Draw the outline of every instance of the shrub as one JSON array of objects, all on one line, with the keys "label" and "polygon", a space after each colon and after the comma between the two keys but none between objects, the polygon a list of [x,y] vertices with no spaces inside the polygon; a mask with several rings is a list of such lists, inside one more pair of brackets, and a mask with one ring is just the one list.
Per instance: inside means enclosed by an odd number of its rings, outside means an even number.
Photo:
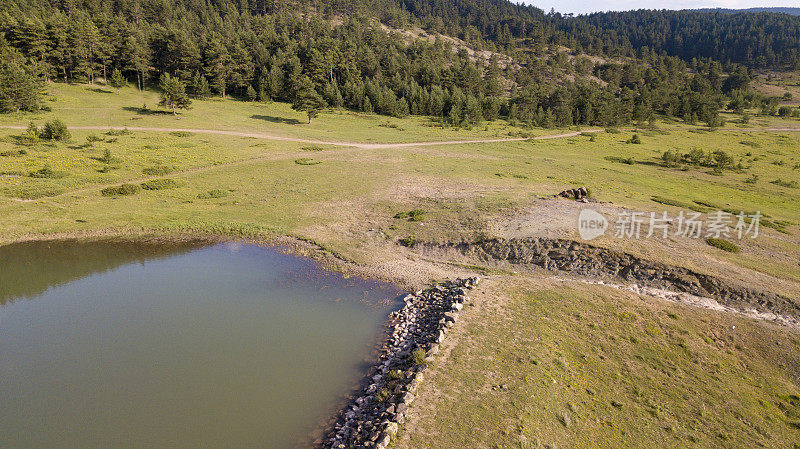
[{"label": "shrub", "polygon": [[624,158],[616,156],[607,156],[603,159],[613,162],[621,163],[629,165],[634,165],[635,161],[632,157]]},{"label": "shrub", "polygon": [[408,247],[413,247],[416,243],[416,239],[413,235],[402,238],[399,243],[403,246]]},{"label": "shrub", "polygon": [[759,178],[759,176],[755,174],[752,174],[752,175],[744,180],[745,183],[750,184],[756,184]]},{"label": "shrub", "polygon": [[180,187],[184,184],[176,179],[166,178],[161,178],[147,181],[141,184],[141,187],[146,190],[159,190],[170,189]]},{"label": "shrub", "polygon": [[152,166],[142,169],[142,173],[145,175],[156,176],[160,175],[164,175],[174,172],[174,167],[162,165],[160,166]]},{"label": "shrub", "polygon": [[40,132],[37,126],[34,122],[30,122],[23,137],[26,144],[31,145],[36,144],[39,140]]},{"label": "shrub", "polygon": [[183,138],[191,137],[193,134],[192,132],[184,131],[173,131],[169,133],[171,134],[170,135],[178,137]]},{"label": "shrub", "polygon": [[320,164],[321,162],[322,161],[318,161],[311,158],[300,158],[295,160],[295,163],[299,165],[305,165],[307,166]]},{"label": "shrub", "polygon": [[125,128],[121,130],[111,129],[109,129],[105,134],[109,136],[119,136],[132,134],[133,133],[126,128]]},{"label": "shrub", "polygon": [[305,146],[301,148],[301,150],[308,151],[321,151],[325,150],[321,147],[319,146]]},{"label": "shrub", "polygon": [[719,238],[708,238],[705,242],[709,245],[731,253],[737,253],[741,250],[737,245],[727,240]]},{"label": "shrub", "polygon": [[105,140],[103,138],[98,136],[95,134],[89,134],[86,139],[88,143],[92,143],[101,141]]},{"label": "shrub", "polygon": [[415,222],[424,220],[425,216],[428,213],[422,209],[416,209],[406,212],[402,212],[398,213],[393,217],[396,219],[406,219],[406,218],[410,221]]},{"label": "shrub", "polygon": [[98,159],[99,161],[104,163],[106,164],[110,164],[119,162],[119,159],[115,158],[114,158],[112,153],[109,149],[105,149],[102,156]]},{"label": "shrub", "polygon": [[383,402],[387,400],[389,396],[389,391],[387,390],[382,388],[376,392],[375,397],[378,402]]},{"label": "shrub", "polygon": [[17,150],[11,150],[0,152],[0,156],[6,157],[11,156],[19,156],[26,155],[27,153],[28,152],[24,149],[21,149]]},{"label": "shrub", "polygon": [[388,372],[386,376],[387,380],[391,382],[400,380],[403,378],[403,374],[400,370],[396,369]]},{"label": "shrub", "polygon": [[631,144],[641,144],[642,142],[640,137],[638,134],[634,134],[631,138],[626,141],[626,143]]},{"label": "shrub", "polygon": [[608,128],[604,131],[607,133],[612,134],[619,134],[622,132],[618,129],[614,128]]},{"label": "shrub", "polygon": [[676,167],[681,162],[681,158],[680,154],[676,151],[672,150],[668,150],[662,154],[661,158],[665,166],[670,167]]},{"label": "shrub", "polygon": [[62,121],[58,119],[47,121],[39,135],[42,138],[48,140],[57,140],[62,141],[67,140],[71,137],[66,125]]},{"label": "shrub", "polygon": [[227,190],[219,189],[214,189],[207,192],[201,193],[198,196],[199,199],[208,199],[221,198],[227,196],[229,192]]},{"label": "shrub", "polygon": [[416,347],[412,352],[412,359],[414,363],[414,364],[419,365],[424,364],[426,360],[426,354],[425,350],[419,347]]},{"label": "shrub", "polygon": [[130,184],[126,183],[118,186],[112,186],[103,188],[100,192],[102,196],[111,196],[132,195],[136,193],[140,190],[140,185]]},{"label": "shrub", "polygon": [[395,123],[389,122],[385,122],[381,124],[378,126],[394,129],[401,131],[404,131],[404,128],[401,127]]},{"label": "shrub", "polygon": [[791,180],[793,181],[783,181],[783,180],[779,178],[770,182],[773,184],[778,185],[782,187],[791,188],[796,188],[800,187],[800,186],[797,181]]},{"label": "shrub", "polygon": [[65,177],[67,173],[52,170],[49,165],[45,165],[40,169],[29,173],[28,176],[34,178],[47,178],[52,179]]}]

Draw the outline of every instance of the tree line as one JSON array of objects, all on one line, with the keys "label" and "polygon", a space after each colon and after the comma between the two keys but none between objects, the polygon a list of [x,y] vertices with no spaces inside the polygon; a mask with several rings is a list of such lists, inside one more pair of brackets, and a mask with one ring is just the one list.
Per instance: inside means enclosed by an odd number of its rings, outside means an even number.
[{"label": "tree line", "polygon": [[[748,90],[750,70],[733,64],[722,65],[708,57],[687,61],[651,50],[639,51],[636,58],[599,62],[575,51],[529,50],[528,43],[561,43],[555,15],[497,0],[484,1],[481,15],[472,17],[471,2],[404,2],[402,6],[390,0],[359,2],[348,0],[319,0],[313,3],[315,13],[282,0],[198,1],[86,0],[8,0],[9,7],[0,13],[0,109],[8,111],[40,108],[36,95],[45,80],[94,82],[98,79],[110,80],[113,86],[129,80],[140,89],[152,84],[175,94],[161,102],[171,108],[188,105],[188,95],[201,99],[210,95],[233,96],[250,100],[291,102],[311,118],[321,106],[339,107],[394,116],[429,115],[455,125],[469,125],[501,117],[537,126],[612,125],[651,120],[656,113],[715,124],[719,108],[731,104],[740,111],[762,101]],[[498,53],[484,60],[439,38],[433,41],[407,39],[383,29],[373,16],[397,25],[414,20],[448,33],[470,33],[491,48],[505,47],[514,58],[512,62]],[[449,29],[473,21],[474,31]],[[502,15],[502,19],[492,23],[493,14]]]}]

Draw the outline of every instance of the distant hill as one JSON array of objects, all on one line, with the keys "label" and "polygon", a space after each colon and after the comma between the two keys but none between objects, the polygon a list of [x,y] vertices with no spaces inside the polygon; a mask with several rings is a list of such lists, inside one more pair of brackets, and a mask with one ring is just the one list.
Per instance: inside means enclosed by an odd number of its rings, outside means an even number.
[{"label": "distant hill", "polygon": [[800,16],[800,8],[790,7],[754,7],[756,8],[738,9],[710,8],[704,9],[699,9],[699,11],[716,11],[726,13],[737,13],[744,12],[759,13],[763,12],[774,13],[782,13],[791,15]]}]

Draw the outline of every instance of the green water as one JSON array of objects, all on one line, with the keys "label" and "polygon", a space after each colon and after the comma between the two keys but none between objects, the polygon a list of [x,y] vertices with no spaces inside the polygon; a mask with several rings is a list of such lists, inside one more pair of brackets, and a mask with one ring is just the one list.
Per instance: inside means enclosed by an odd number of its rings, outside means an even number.
[{"label": "green water", "polygon": [[0,448],[242,448],[283,449],[307,446],[364,372],[387,313],[395,307],[398,290],[390,285],[337,275],[320,269],[315,263],[271,249],[247,245],[141,244],[109,242],[62,242],[29,243],[0,247]]}]

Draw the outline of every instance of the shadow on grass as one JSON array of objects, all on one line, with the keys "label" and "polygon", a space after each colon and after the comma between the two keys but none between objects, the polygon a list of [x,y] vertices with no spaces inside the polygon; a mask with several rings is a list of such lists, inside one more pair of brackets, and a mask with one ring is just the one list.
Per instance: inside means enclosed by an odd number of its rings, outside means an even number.
[{"label": "shadow on grass", "polygon": [[97,93],[101,93],[110,94],[115,92],[101,88],[96,88],[88,88],[89,91]]},{"label": "shadow on grass", "polygon": [[161,110],[146,109],[139,107],[128,106],[124,106],[122,109],[128,112],[132,112],[141,115],[173,115],[171,111]]},{"label": "shadow on grass", "polygon": [[274,123],[287,124],[294,125],[304,123],[296,119],[292,119],[280,117],[261,115],[251,115],[250,118],[255,119],[262,120]]}]

